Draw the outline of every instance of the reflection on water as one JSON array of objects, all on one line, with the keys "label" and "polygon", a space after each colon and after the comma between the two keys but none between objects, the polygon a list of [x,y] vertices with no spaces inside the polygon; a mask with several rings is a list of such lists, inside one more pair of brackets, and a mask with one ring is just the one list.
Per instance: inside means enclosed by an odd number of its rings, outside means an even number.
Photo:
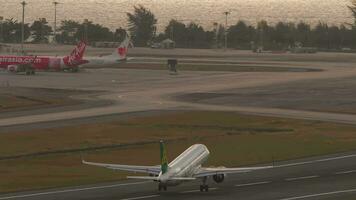
[{"label": "reflection on water", "polygon": [[[126,27],[126,12],[131,12],[134,5],[141,4],[151,9],[159,20],[160,30],[172,18],[178,19],[187,22],[193,21],[201,24],[208,28],[212,28],[214,22],[224,23],[224,17],[223,12],[227,10],[232,11],[229,19],[230,23],[235,23],[239,18],[254,24],[257,20],[265,19],[270,22],[283,21],[305,21],[314,24],[320,21],[336,24],[340,24],[352,21],[351,15],[346,7],[350,0],[217,0],[116,0],[56,0],[62,3],[58,8],[58,20],[68,19],[81,20],[86,18],[95,22],[107,25],[111,28],[121,27]],[[27,15],[26,20],[30,21],[37,18],[46,17],[52,24],[54,12],[53,0],[27,0],[28,4],[26,11]],[[21,19],[21,13],[20,0],[0,0],[0,13],[6,18],[12,17],[17,19]]]}]

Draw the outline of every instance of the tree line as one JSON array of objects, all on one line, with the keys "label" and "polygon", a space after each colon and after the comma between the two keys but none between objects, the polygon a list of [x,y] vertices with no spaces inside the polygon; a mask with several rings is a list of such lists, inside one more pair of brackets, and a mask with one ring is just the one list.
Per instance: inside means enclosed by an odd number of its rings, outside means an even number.
[{"label": "tree line", "polygon": [[[157,42],[169,38],[176,42],[176,47],[189,48],[218,48],[224,46],[225,38],[225,33],[227,33],[228,42],[227,44],[228,48],[247,49],[262,47],[265,49],[276,50],[283,50],[296,47],[314,47],[326,50],[346,48],[356,48],[356,25],[351,25],[331,26],[326,23],[320,22],[314,27],[302,21],[298,23],[283,22],[279,22],[273,25],[265,21],[260,21],[254,26],[250,25],[243,21],[238,21],[236,24],[229,26],[227,31],[223,24],[215,24],[213,30],[206,30],[200,25],[193,22],[186,24],[177,20],[172,19],[165,28],[163,33],[155,34],[157,20],[156,20],[153,13],[141,6],[137,6],[134,10],[134,14],[129,14],[129,29],[130,33],[133,37],[133,42],[138,46],[144,46],[151,42]],[[356,20],[356,0],[349,7]]]},{"label": "tree line", "polygon": [[[85,20],[84,22],[80,22],[71,20],[67,20],[61,21],[61,23],[57,30],[56,36],[54,35],[53,28],[50,26],[45,18],[42,18],[35,21],[31,24],[24,24],[24,39],[33,43],[48,43],[51,36],[56,42],[66,44],[74,44],[81,40],[86,40],[90,42],[105,41],[120,41],[124,38],[126,34],[126,30],[119,28],[112,32],[110,29],[99,24],[96,24],[91,21]],[[22,23],[12,18],[2,21],[1,28],[0,40],[5,43],[21,43],[21,37]]]},{"label": "tree line", "polygon": [[[142,6],[135,6],[133,13],[127,13],[128,26],[128,30],[135,46],[146,46],[152,43],[161,41],[168,38],[176,42],[176,47],[187,48],[218,48],[224,46],[225,36],[227,32],[228,44],[228,48],[245,49],[250,49],[262,46],[266,49],[277,50],[282,50],[298,46],[309,47],[314,47],[327,50],[334,49],[349,48],[356,49],[356,28],[355,24],[335,26],[321,22],[314,26],[303,22],[295,23],[283,22],[279,22],[275,24],[270,24],[266,21],[260,21],[255,25],[251,25],[243,21],[239,21],[232,25],[226,30],[224,26],[220,24],[214,24],[213,30],[206,30],[200,25],[193,22],[189,23],[185,23],[172,19],[162,33],[157,33],[157,20],[154,14],[149,10]],[[81,40],[86,40],[90,42],[105,41],[122,41],[126,34],[126,29],[120,28],[113,31],[106,27],[88,20],[81,22],[70,20],[61,21],[60,25],[57,30],[57,34],[54,36],[53,30],[44,17],[35,21],[31,24],[24,24],[25,35],[25,39],[31,38],[34,43],[47,43],[51,35],[56,42],[66,44],[73,44]],[[6,43],[19,43],[21,39],[21,23],[13,19],[7,19],[2,22],[1,29],[1,40]],[[349,8],[356,20],[356,0]]]}]

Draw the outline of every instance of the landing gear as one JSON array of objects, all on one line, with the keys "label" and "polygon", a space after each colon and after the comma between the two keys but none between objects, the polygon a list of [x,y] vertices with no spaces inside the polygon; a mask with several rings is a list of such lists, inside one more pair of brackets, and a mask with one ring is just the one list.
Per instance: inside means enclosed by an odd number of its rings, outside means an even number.
[{"label": "landing gear", "polygon": [[163,191],[167,191],[167,186],[160,184],[158,186],[158,190],[160,191],[165,190]]},{"label": "landing gear", "polygon": [[206,192],[210,191],[209,190],[209,186],[207,184],[207,177],[204,177],[202,181],[204,182],[202,183],[204,184],[200,185],[200,191],[203,192],[205,191]]},{"label": "landing gear", "polygon": [[203,192],[205,191],[206,192],[210,191],[209,190],[209,186],[207,185],[200,185],[200,191]]},{"label": "landing gear", "polygon": [[78,67],[74,67],[69,70],[73,73],[75,73],[79,72],[79,68]]},{"label": "landing gear", "polygon": [[26,70],[26,75],[35,75],[35,71],[32,69],[30,70]]}]

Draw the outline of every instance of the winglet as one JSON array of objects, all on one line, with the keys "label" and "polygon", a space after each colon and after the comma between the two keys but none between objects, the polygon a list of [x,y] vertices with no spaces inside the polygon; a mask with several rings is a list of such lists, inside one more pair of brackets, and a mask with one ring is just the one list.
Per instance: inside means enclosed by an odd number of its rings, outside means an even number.
[{"label": "winglet", "polygon": [[164,142],[162,139],[160,142],[160,154],[161,166],[161,170],[162,174],[165,174],[168,170],[168,165],[167,154]]},{"label": "winglet", "polygon": [[85,164],[86,162],[83,157],[83,155],[81,151],[80,153],[80,157],[82,164]]}]

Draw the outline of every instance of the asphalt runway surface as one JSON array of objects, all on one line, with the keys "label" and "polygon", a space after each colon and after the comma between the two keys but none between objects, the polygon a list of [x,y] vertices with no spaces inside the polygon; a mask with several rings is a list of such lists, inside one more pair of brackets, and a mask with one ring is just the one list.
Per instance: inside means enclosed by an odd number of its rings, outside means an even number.
[{"label": "asphalt runway surface", "polygon": [[223,183],[217,185],[213,180],[209,180],[210,192],[199,192],[200,181],[189,182],[176,187],[169,187],[167,192],[157,192],[157,183],[149,181],[128,181],[106,184],[90,185],[78,187],[18,193],[9,194],[0,196],[0,200],[13,199],[40,200],[56,200],[60,199],[73,200],[81,199],[86,200],[92,199],[115,200],[154,199],[225,199],[270,200],[319,199],[352,200],[356,199],[356,152],[349,153],[283,162],[275,163],[275,168],[247,173],[232,175],[228,175]]},{"label": "asphalt runway surface", "polygon": [[186,94],[178,98],[183,101],[205,104],[250,107],[277,108],[284,109],[303,110],[341,113],[345,113],[356,114],[356,80],[354,76],[349,78],[343,78],[319,80],[307,80],[277,85],[267,86],[262,86],[254,88],[250,88],[230,90],[208,93],[198,93]]},{"label": "asphalt runway surface", "polygon": [[[10,126],[43,122],[83,118],[115,114],[131,112],[137,112],[155,110],[176,110],[178,109],[235,111],[266,115],[319,120],[340,122],[356,124],[356,117],[352,115],[342,114],[336,113],[312,112],[305,111],[301,113],[294,110],[244,106],[226,105],[222,104],[212,105],[199,103],[183,102],[173,98],[172,97],[182,94],[193,93],[201,93],[230,90],[234,89],[283,84],[307,80],[321,80],[352,77],[356,77],[356,70],[352,64],[342,63],[338,64],[332,63],[304,63],[308,66],[313,65],[313,67],[325,70],[318,72],[245,72],[241,73],[227,72],[181,72],[177,75],[170,75],[167,71],[157,70],[102,69],[94,69],[88,70],[82,73],[73,74],[61,73],[39,73],[38,75],[29,77],[25,76],[17,76],[9,74],[0,74],[1,80],[9,82],[10,86],[21,87],[27,87],[87,90],[88,91],[104,91],[104,94],[88,97],[112,102],[112,105],[92,108],[45,113],[27,114],[23,116],[11,117],[0,117],[0,126]],[[296,67],[303,67],[302,63],[297,63]],[[80,98],[86,98],[82,94]]]}]

